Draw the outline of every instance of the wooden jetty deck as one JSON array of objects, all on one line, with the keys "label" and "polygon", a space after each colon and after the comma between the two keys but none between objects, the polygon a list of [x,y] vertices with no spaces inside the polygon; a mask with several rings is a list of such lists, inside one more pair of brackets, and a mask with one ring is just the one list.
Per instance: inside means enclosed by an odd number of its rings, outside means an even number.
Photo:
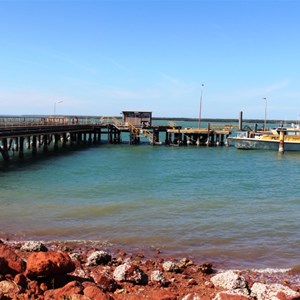
[{"label": "wooden jetty deck", "polygon": [[0,117],[0,152],[4,161],[9,161],[11,156],[24,157],[24,152],[30,152],[35,156],[38,152],[40,148],[42,152],[48,152],[50,149],[55,151],[68,145],[88,145],[105,143],[114,144],[125,143],[121,138],[128,134],[127,143],[132,144],[139,144],[143,141],[147,141],[149,144],[156,145],[160,144],[177,146],[188,145],[222,146],[227,144],[227,138],[231,132],[231,127],[229,126],[218,129],[212,129],[209,124],[207,128],[183,128],[177,125],[173,122],[169,122],[168,125],[147,125],[143,124],[139,126],[128,122],[124,122],[118,118],[114,117],[74,117],[66,116],[50,117]]}]

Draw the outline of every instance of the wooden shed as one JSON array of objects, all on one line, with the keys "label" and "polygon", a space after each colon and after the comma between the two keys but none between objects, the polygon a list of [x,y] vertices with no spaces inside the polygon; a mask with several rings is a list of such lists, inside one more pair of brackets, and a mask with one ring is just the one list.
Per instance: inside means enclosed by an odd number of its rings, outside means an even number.
[{"label": "wooden shed", "polygon": [[138,128],[144,128],[151,127],[152,125],[152,112],[140,111],[122,111],[123,118],[123,122],[126,124],[130,124]]}]

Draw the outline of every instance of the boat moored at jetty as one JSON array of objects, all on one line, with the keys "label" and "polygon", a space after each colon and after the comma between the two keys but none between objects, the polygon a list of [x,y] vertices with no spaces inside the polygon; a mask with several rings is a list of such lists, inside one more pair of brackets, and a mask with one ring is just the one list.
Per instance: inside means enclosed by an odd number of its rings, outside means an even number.
[{"label": "boat moored at jetty", "polygon": [[230,144],[234,146],[238,149],[253,150],[273,150],[281,152],[286,151],[300,151],[300,130],[299,126],[295,126],[289,127],[280,127],[267,131],[238,131],[236,136],[228,138]]}]

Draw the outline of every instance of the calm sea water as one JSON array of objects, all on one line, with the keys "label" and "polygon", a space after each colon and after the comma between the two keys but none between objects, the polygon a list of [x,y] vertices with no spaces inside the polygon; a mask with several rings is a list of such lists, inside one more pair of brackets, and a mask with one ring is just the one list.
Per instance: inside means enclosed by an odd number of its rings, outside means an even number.
[{"label": "calm sea water", "polygon": [[168,253],[191,257],[200,260],[211,260],[227,266],[256,267],[269,267],[278,268],[299,265],[300,256],[299,252],[300,236],[299,224],[300,208],[300,153],[280,153],[265,151],[243,151],[230,147],[176,147],[141,145],[137,146],[125,145],[99,145],[101,146],[54,155],[34,160],[28,159],[21,163],[13,163],[8,166],[1,165],[0,174],[0,237],[21,240],[35,239],[42,240],[90,240],[105,241],[131,249],[156,247]]}]

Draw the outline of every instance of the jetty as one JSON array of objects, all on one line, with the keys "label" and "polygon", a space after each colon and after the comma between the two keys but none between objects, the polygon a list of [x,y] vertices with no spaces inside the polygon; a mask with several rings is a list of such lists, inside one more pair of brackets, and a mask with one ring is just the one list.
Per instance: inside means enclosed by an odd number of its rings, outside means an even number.
[{"label": "jetty", "polygon": [[130,111],[122,111],[122,118],[103,116],[100,117],[66,116],[21,117],[17,116],[5,117],[0,117],[0,153],[4,161],[9,161],[12,156],[15,157],[23,158],[25,153],[31,152],[34,157],[39,152],[57,151],[59,149],[74,145],[88,145],[108,143],[109,144],[115,144],[128,143],[134,145],[146,143],[153,145],[185,146],[189,145],[208,146],[222,146],[227,144],[227,138],[231,134],[232,126],[227,124],[221,128],[216,128],[208,124],[207,128],[183,128],[171,120],[165,125],[153,125],[152,112]]}]

